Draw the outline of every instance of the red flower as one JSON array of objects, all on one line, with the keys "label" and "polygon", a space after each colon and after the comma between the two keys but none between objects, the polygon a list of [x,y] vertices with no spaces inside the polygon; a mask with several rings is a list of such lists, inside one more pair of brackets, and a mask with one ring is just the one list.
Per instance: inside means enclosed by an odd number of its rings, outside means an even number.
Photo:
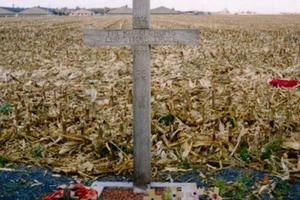
[{"label": "red flower", "polygon": [[55,200],[56,199],[64,197],[63,196],[64,191],[60,189],[59,191],[56,191],[50,194],[44,198],[42,199],[45,200]]},{"label": "red flower", "polygon": [[97,191],[91,188],[87,187],[82,184],[72,184],[70,185],[65,186],[60,186],[58,189],[58,191],[52,193],[47,196],[48,197],[43,198],[43,200],[54,200],[63,197],[65,188],[67,188],[71,190],[72,191],[71,195],[73,195],[70,197],[79,197],[79,200],[97,200],[98,196]]},{"label": "red flower", "polygon": [[223,199],[219,194],[219,188],[215,187],[214,186],[214,191],[210,191],[209,194],[210,192],[209,197],[209,199],[212,200],[222,200]]},{"label": "red flower", "polygon": [[76,184],[72,190],[75,191],[75,196],[79,196],[80,200],[97,200],[98,195],[97,192],[98,191],[93,190],[95,189],[89,188],[81,184]]},{"label": "red flower", "polygon": [[269,80],[269,84],[275,87],[286,88],[290,88],[299,87],[300,85],[300,81],[296,80],[285,80],[275,79],[270,81]]}]

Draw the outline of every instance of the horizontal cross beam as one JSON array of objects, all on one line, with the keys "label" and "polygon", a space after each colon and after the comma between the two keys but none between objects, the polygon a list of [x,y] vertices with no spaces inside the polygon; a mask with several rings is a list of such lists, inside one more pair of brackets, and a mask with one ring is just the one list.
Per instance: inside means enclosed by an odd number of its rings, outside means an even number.
[{"label": "horizontal cross beam", "polygon": [[199,38],[199,30],[193,29],[185,30],[187,29],[173,29],[169,30],[159,29],[145,29],[123,30],[112,30],[90,29],[84,29],[84,41],[86,45],[91,46],[121,46],[150,45],[161,44],[165,45],[170,44],[176,44],[191,45],[198,44]]}]

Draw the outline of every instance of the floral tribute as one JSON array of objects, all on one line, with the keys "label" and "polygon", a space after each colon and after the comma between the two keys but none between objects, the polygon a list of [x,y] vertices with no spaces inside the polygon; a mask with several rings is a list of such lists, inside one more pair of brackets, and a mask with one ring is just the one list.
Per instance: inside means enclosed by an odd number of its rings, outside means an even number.
[{"label": "floral tribute", "polygon": [[70,199],[89,200],[97,200],[98,196],[98,195],[97,191],[93,189],[82,184],[73,184],[69,185],[64,185],[59,187],[58,190],[50,194],[44,198],[42,199],[45,200],[49,200],[66,199]]},{"label": "floral tribute", "polygon": [[161,195],[157,195],[157,194],[154,189],[152,189],[148,190],[148,195],[143,198],[143,200],[197,200],[202,196],[207,196],[209,200],[220,200],[224,199],[219,195],[219,189],[217,188],[213,188],[213,190],[206,190],[202,188],[191,188],[190,190],[186,191],[178,191],[178,188],[176,187],[169,187],[171,188],[167,188],[165,192]]},{"label": "floral tribute", "polygon": [[286,88],[292,88],[299,87],[300,85],[300,81],[296,80],[288,80],[276,79],[272,79],[274,80],[270,80],[269,83],[271,85],[275,87]]}]

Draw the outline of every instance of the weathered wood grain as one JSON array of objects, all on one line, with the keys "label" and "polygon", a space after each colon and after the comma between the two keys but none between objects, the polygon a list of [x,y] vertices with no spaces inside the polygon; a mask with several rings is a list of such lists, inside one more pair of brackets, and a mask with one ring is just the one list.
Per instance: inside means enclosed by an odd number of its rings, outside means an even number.
[{"label": "weathered wood grain", "polygon": [[184,29],[175,29],[171,30],[159,29],[150,29],[122,30],[109,30],[89,29],[85,29],[84,32],[84,41],[86,45],[93,46],[100,46],[107,45],[111,46],[138,45],[159,45],[174,44],[178,44],[191,45],[198,44],[199,38],[199,30],[193,29],[188,30]]},{"label": "weathered wood grain", "polygon": [[136,29],[146,29],[150,28],[150,0],[133,0],[133,28]]},{"label": "weathered wood grain", "polygon": [[129,33],[131,45],[134,45],[133,70],[133,118],[134,123],[133,127],[134,141],[134,186],[137,188],[146,190],[151,181],[151,106],[151,88],[150,47],[148,43],[141,43],[142,45],[138,43],[134,44],[133,40],[142,40],[141,32],[145,37],[150,27],[150,0],[133,0],[133,32]]},{"label": "weathered wood grain", "polygon": [[134,143],[134,185],[139,188],[146,189],[145,187],[151,182],[151,116],[151,86],[151,79],[150,56],[150,45],[143,45],[141,46],[134,46],[133,73],[133,121]]}]

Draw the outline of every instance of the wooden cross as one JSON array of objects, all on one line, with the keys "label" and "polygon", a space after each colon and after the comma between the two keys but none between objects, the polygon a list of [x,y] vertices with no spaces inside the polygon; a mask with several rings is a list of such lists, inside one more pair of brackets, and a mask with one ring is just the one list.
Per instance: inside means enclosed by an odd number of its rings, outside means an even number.
[{"label": "wooden cross", "polygon": [[133,0],[133,30],[104,30],[88,29],[84,30],[84,38],[85,44],[91,46],[124,45],[128,45],[132,46],[134,50],[133,57],[133,123],[134,145],[134,187],[141,189],[146,189],[151,180],[151,108],[150,101],[151,97],[150,90],[151,81],[150,58],[150,45],[157,44],[185,44],[187,45],[198,44],[199,32],[198,30],[159,30],[150,29],[150,0]]}]

